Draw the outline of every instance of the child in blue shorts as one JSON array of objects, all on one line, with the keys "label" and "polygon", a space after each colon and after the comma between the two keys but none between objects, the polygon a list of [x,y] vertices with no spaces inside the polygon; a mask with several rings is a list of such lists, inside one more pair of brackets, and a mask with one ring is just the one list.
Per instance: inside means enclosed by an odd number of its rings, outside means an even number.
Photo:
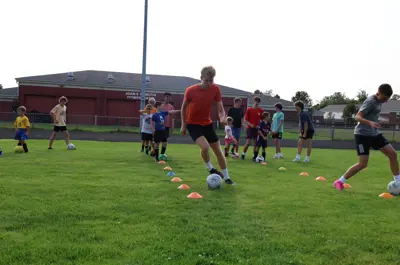
[{"label": "child in blue shorts", "polygon": [[30,124],[29,119],[25,116],[26,110],[25,106],[20,106],[17,110],[19,116],[16,119],[14,123],[14,127],[16,128],[16,131],[14,139],[19,141],[18,142],[18,146],[22,146],[24,150],[25,154],[26,153],[28,152],[28,148],[26,142],[28,138],[30,128]]},{"label": "child in blue shorts", "polygon": [[262,117],[262,119],[258,127],[258,134],[254,153],[253,160],[255,162],[259,152],[260,146],[262,149],[262,156],[265,162],[266,160],[266,155],[267,141],[268,137],[271,133],[271,131],[270,114],[267,112],[263,112]]}]

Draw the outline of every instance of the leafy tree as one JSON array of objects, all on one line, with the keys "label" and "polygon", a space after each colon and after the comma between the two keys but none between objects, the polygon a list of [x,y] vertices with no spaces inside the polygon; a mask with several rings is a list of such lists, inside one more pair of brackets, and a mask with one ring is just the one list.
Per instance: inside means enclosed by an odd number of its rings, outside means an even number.
[{"label": "leafy tree", "polygon": [[303,102],[305,105],[310,106],[312,105],[312,100],[308,93],[305,91],[297,91],[294,97],[292,97],[292,101],[294,102],[299,101]]},{"label": "leafy tree", "polygon": [[275,96],[274,94],[274,98],[280,99],[280,97],[277,93]]},{"label": "leafy tree", "polygon": [[0,85],[0,89],[3,89],[3,85],[1,83]]},{"label": "leafy tree", "polygon": [[254,91],[254,94],[259,95],[263,94],[262,93],[261,91],[257,89],[257,90]]},{"label": "leafy tree", "polygon": [[343,111],[343,113],[342,118],[344,119],[348,118],[352,118],[357,112],[358,111],[356,105],[354,103],[351,103],[347,104]]},{"label": "leafy tree", "polygon": [[354,100],[349,99],[345,94],[345,93],[340,92],[336,92],[329,96],[326,96],[316,105],[313,107],[317,107],[318,110],[323,108],[329,105],[342,104],[347,104],[354,101]]},{"label": "leafy tree", "polygon": [[391,98],[391,100],[400,100],[400,95],[396,94],[393,94]]},{"label": "leafy tree", "polygon": [[270,89],[269,90],[265,90],[265,91],[261,93],[266,96],[273,97],[274,96],[273,91],[274,90]]},{"label": "leafy tree", "polygon": [[362,103],[367,99],[368,95],[366,91],[364,90],[359,90],[359,92],[358,92],[356,97],[357,99],[357,103]]}]

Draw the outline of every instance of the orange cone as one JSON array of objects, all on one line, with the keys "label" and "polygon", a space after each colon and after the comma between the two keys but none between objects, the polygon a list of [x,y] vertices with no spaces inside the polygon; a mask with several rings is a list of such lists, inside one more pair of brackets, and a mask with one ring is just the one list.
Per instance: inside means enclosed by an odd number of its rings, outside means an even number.
[{"label": "orange cone", "polygon": [[352,186],[350,184],[346,183],[343,184],[344,188],[352,188]]},{"label": "orange cone", "polygon": [[163,169],[166,171],[171,171],[172,169],[172,168],[168,166]]},{"label": "orange cone", "polygon": [[190,193],[187,197],[187,198],[194,199],[199,199],[203,198],[200,194],[196,192],[194,192]]},{"label": "orange cone", "polygon": [[162,160],[157,163],[159,164],[165,164],[165,161]]},{"label": "orange cone", "polygon": [[383,193],[378,196],[382,198],[389,199],[394,198],[394,196],[389,193]]},{"label": "orange cone", "polygon": [[300,176],[308,176],[310,175],[306,172],[302,172],[301,171]]},{"label": "orange cone", "polygon": [[326,179],[322,176],[320,176],[315,179],[317,180],[326,181]]},{"label": "orange cone", "polygon": [[178,189],[183,190],[190,189],[190,187],[188,186],[189,185],[183,184],[179,186]]},{"label": "orange cone", "polygon": [[261,165],[267,165],[269,163],[265,162],[261,162]]},{"label": "orange cone", "polygon": [[181,182],[182,181],[179,177],[175,177],[171,179],[171,182]]}]

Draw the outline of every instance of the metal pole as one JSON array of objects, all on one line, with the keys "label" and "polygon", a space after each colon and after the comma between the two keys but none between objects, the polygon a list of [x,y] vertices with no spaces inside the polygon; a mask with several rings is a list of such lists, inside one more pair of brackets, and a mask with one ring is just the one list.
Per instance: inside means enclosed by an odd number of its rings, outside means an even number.
[{"label": "metal pole", "polygon": [[148,10],[148,0],[145,0],[144,20],[144,30],[143,43],[142,72],[142,80],[141,97],[141,101],[140,108],[143,109],[145,108],[146,88],[146,73],[147,45],[147,30]]}]

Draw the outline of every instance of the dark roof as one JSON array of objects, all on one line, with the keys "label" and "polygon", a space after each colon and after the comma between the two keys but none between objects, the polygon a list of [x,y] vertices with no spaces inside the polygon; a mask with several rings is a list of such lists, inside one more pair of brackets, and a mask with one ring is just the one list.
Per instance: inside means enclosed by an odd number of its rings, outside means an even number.
[{"label": "dark roof", "polygon": [[[125,89],[134,90],[141,89],[141,74],[120,72],[104,71],[87,70],[83,71],[73,72],[74,80],[68,80],[68,73],[62,73],[46,75],[17,78],[15,79],[20,83],[53,84],[69,86],[72,86],[96,87],[114,89]],[[147,88],[152,91],[167,91],[173,93],[183,93],[187,87],[200,82],[200,80],[188,77],[179,76],[157,75],[149,74],[148,76],[151,82],[147,85]],[[246,96],[252,93],[245,91],[225,86],[219,85],[223,94],[242,96]],[[109,73],[110,75],[111,73],[114,80],[111,84],[108,80]]]},{"label": "dark roof", "polygon": [[8,88],[0,89],[0,98],[7,99],[13,98],[17,98],[18,96],[18,87],[14,87],[12,88]]},{"label": "dark roof", "polygon": [[254,95],[249,96],[248,104],[251,105],[253,104],[253,98],[256,96],[260,97],[261,101],[260,103],[260,107],[263,108],[267,109],[269,108],[273,108],[276,103],[281,103],[283,107],[283,111],[289,109],[293,110],[295,109],[294,104],[294,102],[286,100],[264,95],[258,95],[252,94]]}]

